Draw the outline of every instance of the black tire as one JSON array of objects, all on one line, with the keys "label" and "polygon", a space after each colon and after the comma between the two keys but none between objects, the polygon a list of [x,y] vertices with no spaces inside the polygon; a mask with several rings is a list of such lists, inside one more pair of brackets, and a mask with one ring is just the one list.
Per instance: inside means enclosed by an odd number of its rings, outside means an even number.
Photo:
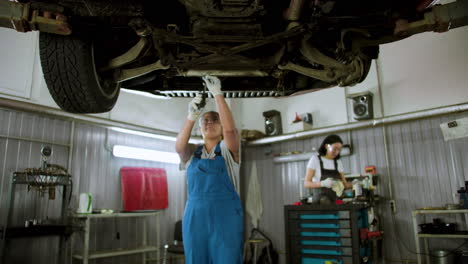
[{"label": "black tire", "polygon": [[100,113],[110,111],[116,103],[119,94],[120,86],[110,78],[106,78],[97,74],[92,37],[84,35],[63,36],[45,33],[40,33],[40,39],[39,43],[41,64],[45,80],[50,93],[56,103],[65,111],[75,113]]}]

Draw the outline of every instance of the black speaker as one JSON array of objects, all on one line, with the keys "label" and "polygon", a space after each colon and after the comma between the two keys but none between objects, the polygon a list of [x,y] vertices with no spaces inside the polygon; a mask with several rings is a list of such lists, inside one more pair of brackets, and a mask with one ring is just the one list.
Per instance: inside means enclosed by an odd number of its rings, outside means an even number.
[{"label": "black speaker", "polygon": [[265,117],[265,133],[267,136],[271,136],[278,135],[282,134],[282,125],[281,116],[280,112],[279,112],[275,110],[271,110],[269,111],[263,112],[263,116]]},{"label": "black speaker", "polygon": [[362,94],[351,98],[353,103],[352,102],[353,112],[353,118],[356,120],[363,120],[372,119],[373,117],[373,107],[372,96],[371,92],[366,94]]}]

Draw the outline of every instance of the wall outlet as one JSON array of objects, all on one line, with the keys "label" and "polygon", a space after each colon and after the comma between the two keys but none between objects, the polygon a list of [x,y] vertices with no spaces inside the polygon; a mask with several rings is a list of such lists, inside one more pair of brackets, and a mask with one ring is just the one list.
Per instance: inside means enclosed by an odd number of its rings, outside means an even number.
[{"label": "wall outlet", "polygon": [[396,213],[396,204],[395,200],[390,200],[389,202],[391,211],[394,213]]}]

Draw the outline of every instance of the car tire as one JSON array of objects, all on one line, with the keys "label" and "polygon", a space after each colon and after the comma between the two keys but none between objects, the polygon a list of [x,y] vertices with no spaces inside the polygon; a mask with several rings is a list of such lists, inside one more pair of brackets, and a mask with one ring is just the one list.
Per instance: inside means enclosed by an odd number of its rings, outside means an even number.
[{"label": "car tire", "polygon": [[120,85],[110,78],[98,75],[96,70],[97,64],[95,58],[95,52],[99,52],[98,48],[95,49],[92,37],[87,35],[78,35],[64,36],[45,33],[41,32],[39,37],[40,59],[45,80],[49,91],[54,100],[60,108],[68,112],[77,113],[100,113],[110,111],[116,103],[119,93]]}]

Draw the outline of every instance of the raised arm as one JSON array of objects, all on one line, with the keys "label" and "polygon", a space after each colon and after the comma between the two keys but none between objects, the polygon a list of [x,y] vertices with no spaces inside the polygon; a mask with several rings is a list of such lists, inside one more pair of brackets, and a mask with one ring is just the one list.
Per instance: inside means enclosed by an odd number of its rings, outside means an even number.
[{"label": "raised arm", "polygon": [[195,124],[195,123],[202,111],[202,108],[198,106],[202,99],[201,94],[199,94],[189,103],[188,108],[188,115],[186,120],[182,128],[177,137],[176,142],[176,151],[179,155],[182,162],[187,162],[193,152],[195,151],[196,145],[188,143],[191,135],[191,132]]},{"label": "raised arm", "polygon": [[221,91],[221,84],[220,80],[216,77],[210,76],[206,76],[202,79],[206,82],[207,87],[212,94],[215,100],[217,106],[220,117],[221,124],[223,128],[223,136],[225,143],[227,147],[233,155],[234,160],[239,163],[239,133],[235,126],[235,122],[230,109],[225,100],[223,95]]}]

